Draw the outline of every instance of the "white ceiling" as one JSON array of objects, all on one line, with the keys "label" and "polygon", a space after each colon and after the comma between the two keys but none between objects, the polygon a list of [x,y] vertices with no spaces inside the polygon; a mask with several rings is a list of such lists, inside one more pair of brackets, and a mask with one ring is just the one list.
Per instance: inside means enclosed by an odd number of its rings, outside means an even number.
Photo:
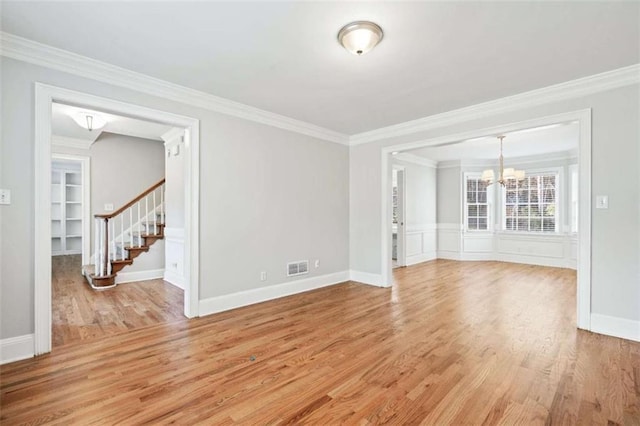
[{"label": "white ceiling", "polygon": [[[515,158],[562,152],[573,152],[577,151],[579,139],[579,128],[577,122],[535,128],[505,134],[505,138],[503,142],[503,152],[505,161]],[[433,147],[428,147],[404,151],[404,152],[426,158],[437,162],[441,161],[462,160],[497,160],[499,156],[499,141],[496,136],[481,138]]]},{"label": "white ceiling", "polygon": [[[366,131],[638,63],[640,59],[640,2],[544,2],[540,1],[486,2],[233,2],[72,2],[2,1],[2,27],[4,31],[142,73],[348,134]],[[347,22],[363,19],[373,20],[385,29],[384,41],[370,53],[359,58],[347,52],[335,41],[338,30]]]},{"label": "white ceiling", "polygon": [[[54,102],[52,108],[52,134],[57,136],[93,142],[97,139],[102,132],[107,132],[161,141],[161,136],[171,130],[171,126],[103,112],[93,110]],[[81,127],[73,120],[72,116],[78,112],[90,112],[99,114],[106,119],[107,123],[102,129],[90,131]]]}]

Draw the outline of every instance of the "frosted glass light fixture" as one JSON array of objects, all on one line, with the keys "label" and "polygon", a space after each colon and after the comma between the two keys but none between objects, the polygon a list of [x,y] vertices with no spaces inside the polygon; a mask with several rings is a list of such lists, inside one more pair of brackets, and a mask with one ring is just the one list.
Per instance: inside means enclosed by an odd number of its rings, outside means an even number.
[{"label": "frosted glass light fixture", "polygon": [[[517,170],[513,168],[504,168],[503,149],[503,140],[506,136],[502,135],[497,137],[500,141],[499,171],[499,176],[497,182],[504,186],[505,186],[507,180],[511,179],[522,180],[525,178],[525,171],[521,170]],[[481,176],[481,180],[485,181],[489,185],[493,184],[496,181],[494,171],[493,169],[484,170]]]},{"label": "frosted glass light fixture", "polygon": [[362,55],[373,49],[383,38],[383,32],[381,27],[374,23],[369,21],[355,21],[344,26],[338,33],[338,40],[345,49],[355,55]]},{"label": "frosted glass light fixture", "polygon": [[73,119],[79,126],[91,131],[94,129],[100,129],[106,125],[106,119],[99,114],[94,112],[78,112],[72,116]]}]

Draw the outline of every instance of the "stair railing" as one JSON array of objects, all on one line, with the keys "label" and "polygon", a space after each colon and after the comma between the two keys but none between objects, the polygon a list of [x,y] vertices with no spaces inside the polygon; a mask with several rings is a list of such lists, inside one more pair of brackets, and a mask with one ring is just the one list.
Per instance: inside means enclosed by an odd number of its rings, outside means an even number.
[{"label": "stair railing", "polygon": [[[94,214],[95,233],[94,260],[94,276],[103,277],[111,275],[112,271],[111,260],[125,260],[125,245],[128,241],[128,248],[142,247],[143,227],[146,235],[160,235],[159,224],[165,224],[165,212],[164,201],[165,179],[163,179],[147,189],[123,206],[113,212],[104,214]],[[137,241],[134,240],[134,235],[137,231]],[[153,228],[153,232],[150,232],[150,224]],[[115,232],[119,228],[120,234]]]}]

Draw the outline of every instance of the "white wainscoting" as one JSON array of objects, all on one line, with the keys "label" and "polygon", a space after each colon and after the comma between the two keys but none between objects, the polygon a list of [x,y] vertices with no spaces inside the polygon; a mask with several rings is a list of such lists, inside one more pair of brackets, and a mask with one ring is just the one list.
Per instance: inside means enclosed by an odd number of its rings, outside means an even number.
[{"label": "white wainscoting", "polygon": [[437,258],[457,260],[461,260],[462,246],[462,228],[460,224],[441,223],[437,225]]},{"label": "white wainscoting", "polygon": [[165,263],[164,280],[184,290],[184,229],[180,228],[166,227],[164,231],[165,239]]},{"label": "white wainscoting", "polygon": [[436,259],[437,255],[437,239],[436,224],[431,225],[413,226],[407,226],[405,233],[406,256],[405,260],[407,266],[431,260]]},{"label": "white wainscoting", "polygon": [[528,233],[506,232],[464,232],[460,224],[439,224],[437,228],[437,238],[438,244],[437,257],[445,259],[477,261],[482,260],[491,260],[575,269],[577,268],[577,238],[575,234],[551,234],[537,235]]},{"label": "white wainscoting", "polygon": [[34,346],[34,334],[29,334],[27,335],[19,336],[0,340],[0,364],[4,364],[34,357],[35,353]]}]

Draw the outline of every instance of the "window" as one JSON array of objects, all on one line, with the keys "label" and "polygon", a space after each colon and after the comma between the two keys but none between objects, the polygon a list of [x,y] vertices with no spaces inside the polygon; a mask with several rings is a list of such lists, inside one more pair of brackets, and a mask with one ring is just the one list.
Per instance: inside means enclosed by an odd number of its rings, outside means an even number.
[{"label": "window", "polygon": [[570,165],[569,168],[571,183],[570,202],[571,218],[570,225],[570,229],[572,233],[578,233],[578,195],[579,191],[578,180],[578,165]]},{"label": "window", "polygon": [[504,229],[512,231],[539,232],[556,232],[557,222],[557,195],[558,173],[548,173],[528,176],[520,182],[514,179],[507,181],[504,191]]},{"label": "window", "polygon": [[483,181],[478,177],[470,176],[466,176],[465,221],[465,228],[470,231],[481,230],[489,230],[489,191],[487,183]]}]

